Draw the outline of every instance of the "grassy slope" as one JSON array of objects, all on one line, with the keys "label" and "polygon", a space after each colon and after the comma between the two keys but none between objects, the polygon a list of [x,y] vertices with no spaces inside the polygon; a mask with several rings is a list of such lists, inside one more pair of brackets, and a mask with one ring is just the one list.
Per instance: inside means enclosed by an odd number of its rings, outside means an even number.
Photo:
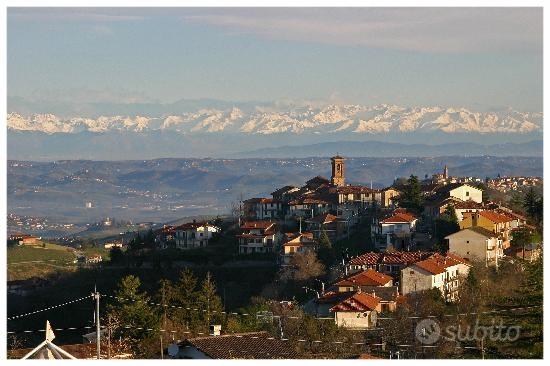
[{"label": "grassy slope", "polygon": [[73,270],[75,266],[73,262],[75,257],[71,250],[66,247],[47,243],[45,249],[41,245],[35,246],[23,246],[8,248],[7,252],[8,272],[8,280],[18,280],[25,279],[36,276],[39,277],[44,277],[56,271],[64,271]]}]

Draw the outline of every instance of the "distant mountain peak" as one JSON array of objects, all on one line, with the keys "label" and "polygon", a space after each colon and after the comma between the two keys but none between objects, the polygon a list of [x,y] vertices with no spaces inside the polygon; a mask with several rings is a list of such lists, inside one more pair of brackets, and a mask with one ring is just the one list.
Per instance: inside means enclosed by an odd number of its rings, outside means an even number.
[{"label": "distant mountain peak", "polygon": [[168,113],[157,116],[127,115],[100,116],[96,118],[77,116],[66,118],[59,117],[54,114],[39,114],[23,115],[16,112],[9,113],[7,119],[8,130],[17,131],[35,131],[49,134],[88,132],[102,133],[114,131],[125,132],[169,131],[184,134],[211,133],[232,133],[266,135],[285,133],[301,134],[306,133],[320,134],[338,132],[347,132],[351,134],[375,134],[425,132],[441,131],[447,133],[523,133],[542,132],[542,113],[520,112],[510,108],[504,108],[497,111],[474,111],[461,107],[444,108],[437,106],[404,107],[395,105],[383,104],[371,106],[352,104],[328,104],[321,106],[278,106],[267,108],[263,106],[244,110],[235,106],[220,108],[201,108],[194,111],[178,114]]}]

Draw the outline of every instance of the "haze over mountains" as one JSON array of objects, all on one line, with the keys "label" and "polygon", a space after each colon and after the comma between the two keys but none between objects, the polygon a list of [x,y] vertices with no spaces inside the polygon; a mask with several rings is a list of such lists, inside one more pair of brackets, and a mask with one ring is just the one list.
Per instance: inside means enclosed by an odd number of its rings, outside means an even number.
[{"label": "haze over mountains", "polygon": [[[244,198],[267,196],[276,189],[285,185],[301,185],[308,179],[317,175],[330,176],[330,161],[328,157],[298,159],[288,158],[266,159],[167,159],[120,161],[108,161],[72,160],[49,162],[8,161],[7,184],[8,212],[23,215],[48,217],[55,221],[79,223],[94,222],[103,217],[113,217],[137,221],[165,222],[187,216],[228,214],[232,202],[236,202],[242,194]],[[405,177],[416,173],[420,178],[441,171],[444,165],[448,165],[452,176],[477,176],[481,178],[510,175],[542,176],[542,157],[457,157],[429,158],[347,158],[346,163],[346,182],[382,187],[390,185],[396,177]],[[85,208],[85,202],[93,202],[93,208]]]}]

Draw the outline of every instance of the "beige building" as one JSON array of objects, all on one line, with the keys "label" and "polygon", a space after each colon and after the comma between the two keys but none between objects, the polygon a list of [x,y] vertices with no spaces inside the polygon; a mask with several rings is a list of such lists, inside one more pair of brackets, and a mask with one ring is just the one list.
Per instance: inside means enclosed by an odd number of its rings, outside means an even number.
[{"label": "beige building", "polygon": [[276,223],[269,221],[249,221],[242,224],[241,228],[241,234],[237,235],[237,237],[239,244],[239,254],[268,253],[272,253],[277,249],[279,244],[282,239],[282,234],[280,233]]},{"label": "beige building", "polygon": [[439,254],[435,254],[429,258],[415,263],[405,268],[401,272],[401,293],[405,295],[434,288],[439,289],[446,301],[454,301],[456,298],[461,279],[468,275],[470,267],[464,259],[449,253],[444,256]]},{"label": "beige building", "polygon": [[376,327],[378,314],[382,311],[381,298],[359,291],[350,292],[337,292],[329,291],[321,297],[314,300],[314,306],[313,315],[324,317],[333,316],[336,324],[340,327],[359,330],[372,328]]},{"label": "beige building", "polygon": [[510,216],[490,210],[485,210],[472,213],[463,213],[463,220],[458,223],[461,229],[473,227],[481,227],[493,232],[501,238],[503,242],[503,248],[506,249],[509,247],[511,237],[510,232],[513,227],[514,219]]},{"label": "beige building", "polygon": [[493,263],[503,257],[502,241],[493,232],[481,227],[471,227],[469,228],[463,229],[458,232],[445,237],[449,244],[449,251],[471,261],[477,260],[484,261],[488,263]]},{"label": "beige building", "polygon": [[467,184],[459,184],[459,185],[449,190],[449,196],[457,198],[463,201],[473,201],[479,203],[483,202],[482,197],[482,190]]},{"label": "beige building", "polygon": [[281,265],[288,265],[292,257],[297,253],[317,252],[319,244],[313,237],[313,234],[309,232],[304,232],[302,233],[298,233],[284,234],[287,236],[287,240],[283,243],[281,251],[280,261]]}]

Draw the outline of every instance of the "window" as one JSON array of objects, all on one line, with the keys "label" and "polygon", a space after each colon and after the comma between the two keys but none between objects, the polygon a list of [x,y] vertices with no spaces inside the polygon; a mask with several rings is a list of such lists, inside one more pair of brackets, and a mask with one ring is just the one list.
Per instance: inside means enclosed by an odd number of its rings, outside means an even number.
[{"label": "window", "polygon": [[466,195],[468,198],[469,194],[469,191],[466,191]]}]

